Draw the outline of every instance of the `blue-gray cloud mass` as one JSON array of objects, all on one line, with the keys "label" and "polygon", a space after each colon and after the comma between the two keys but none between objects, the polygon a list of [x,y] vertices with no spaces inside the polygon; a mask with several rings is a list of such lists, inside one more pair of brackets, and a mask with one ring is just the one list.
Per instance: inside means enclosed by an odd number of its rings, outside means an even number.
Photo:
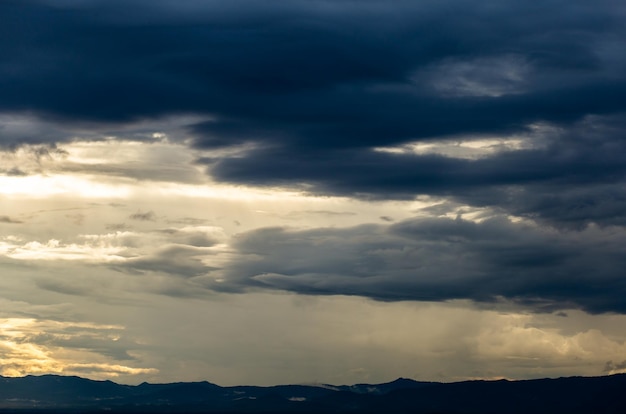
[{"label": "blue-gray cloud mass", "polygon": [[228,285],[210,286],[215,289],[238,290],[247,287],[274,288],[309,294],[340,294],[364,296],[383,301],[404,300],[422,300],[433,301],[468,299],[487,304],[506,299],[544,311],[551,311],[565,307],[581,308],[593,313],[614,311],[624,313],[626,309],[623,299],[626,287],[621,271],[626,265],[623,234],[615,235],[610,239],[592,229],[573,235],[516,223],[501,217],[477,223],[461,219],[413,219],[390,225],[365,225],[351,228],[300,230],[281,228],[267,228],[241,234],[235,246],[241,255],[228,269]]},{"label": "blue-gray cloud mass", "polygon": [[[626,312],[624,229],[626,222],[626,57],[624,51],[626,7],[618,1],[479,2],[475,1],[277,1],[257,2],[238,0],[228,2],[4,0],[0,5],[0,112],[33,116],[51,128],[15,131],[0,125],[0,146],[12,150],[26,144],[56,145],[76,139],[76,129],[115,130],[128,123],[191,114],[200,118],[184,126],[188,146],[206,154],[195,161],[217,182],[254,186],[294,188],[315,195],[345,196],[367,200],[409,200],[426,195],[496,211],[495,217],[481,223],[440,218],[420,219],[340,229],[289,230],[280,228],[260,229],[242,234],[234,246],[239,259],[223,271],[227,282],[209,288],[227,291],[266,287],[303,293],[360,295],[383,300],[434,300],[467,299],[485,303],[503,298],[538,309],[577,307],[592,312]],[[527,145],[490,152],[477,157],[454,157],[441,153],[379,150],[419,143],[449,143],[493,138],[520,140]],[[138,258],[127,266],[137,271],[160,269],[190,277],[214,270],[195,257],[198,248],[172,246],[162,249],[163,257]],[[216,150],[245,144],[247,150],[230,156]],[[153,220],[149,213],[135,213],[131,220]],[[510,215],[531,221],[535,227],[510,221]],[[19,221],[4,215],[0,222],[13,225]]]}]

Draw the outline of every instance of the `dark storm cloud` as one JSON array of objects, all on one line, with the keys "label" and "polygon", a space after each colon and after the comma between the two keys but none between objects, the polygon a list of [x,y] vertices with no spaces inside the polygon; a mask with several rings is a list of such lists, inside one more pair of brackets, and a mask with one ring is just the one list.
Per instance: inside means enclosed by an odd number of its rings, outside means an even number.
[{"label": "dark storm cloud", "polygon": [[[249,143],[236,157],[206,156],[198,160],[215,180],[246,185],[297,187],[309,193],[379,199],[411,199],[422,194],[520,216],[557,228],[554,233],[500,219],[477,224],[458,220],[411,221],[346,229],[293,230],[265,229],[241,235],[236,247],[246,258],[231,264],[223,290],[262,286],[307,293],[363,295],[379,299],[442,300],[460,298],[489,302],[501,297],[545,309],[574,306],[589,310],[626,312],[620,269],[624,268],[623,231],[626,219],[626,59],[623,49],[625,6],[615,1],[480,2],[476,1],[268,1],[263,3],[241,0],[225,2],[113,1],[6,0],[0,3],[0,80],[1,146],[13,148],[23,143],[52,143],[73,139],[76,128],[111,130],[123,125],[190,113],[199,117],[185,126],[190,145],[203,151]],[[426,154],[375,152],[372,148],[403,145],[415,141],[459,141],[474,137],[517,137],[529,145],[472,159]],[[200,276],[211,270],[200,259],[202,248],[170,245],[154,256],[130,259],[126,270]],[[155,214],[138,212],[130,220],[155,220]],[[22,123],[24,113],[38,121]]]},{"label": "dark storm cloud", "polygon": [[[391,7],[379,2],[324,1],[266,2],[261,5],[249,1],[190,3],[183,6],[173,1],[85,2],[81,8],[51,1],[7,1],[2,3],[2,97],[0,108],[6,111],[32,111],[52,117],[103,122],[180,112],[212,113],[218,116],[217,122],[197,126],[198,131],[210,133],[198,140],[198,145],[220,145],[242,139],[288,140],[315,146],[363,146],[456,132],[514,129],[531,120],[570,121],[590,112],[609,112],[623,107],[624,80],[617,67],[607,67],[607,61],[621,63],[619,55],[597,47],[619,40],[622,9],[610,1],[596,3],[551,1],[536,5],[503,2],[496,8],[469,1],[437,2],[397,2]],[[496,59],[513,55],[527,60],[532,72],[520,94],[494,100],[480,96],[442,97],[432,91],[431,72],[442,66],[484,58]],[[485,84],[488,79],[463,71],[474,83]]]},{"label": "dark storm cloud", "polygon": [[417,193],[452,197],[471,205],[503,208],[516,214],[546,219],[564,225],[579,226],[591,222],[622,225],[626,223],[626,186],[626,143],[622,136],[626,130],[620,117],[592,117],[543,136],[540,148],[506,151],[487,157],[473,160],[447,157],[441,155],[393,154],[368,150],[304,151],[296,153],[283,149],[258,150],[255,159],[237,158],[217,160],[211,169],[214,176],[226,180],[257,185],[288,185],[292,183],[306,183],[308,191],[384,199],[389,198],[412,199]]},{"label": "dark storm cloud", "polygon": [[392,225],[367,225],[341,229],[292,230],[284,228],[271,228],[256,230],[240,235],[235,245],[240,255],[226,269],[226,282],[210,285],[212,289],[235,290],[250,287],[286,290],[308,294],[338,294],[363,296],[385,301],[404,300],[422,300],[435,301],[463,299],[489,303],[503,299],[524,305],[536,310],[550,310],[577,307],[592,312],[626,312],[626,287],[621,270],[626,264],[624,248],[625,235],[620,233],[608,235],[597,229],[574,235],[513,222],[503,218],[493,218],[480,223],[457,219],[418,219],[402,221]]},{"label": "dark storm cloud", "polygon": [[[381,2],[322,1],[264,2],[235,1],[225,5],[214,2],[190,2],[183,6],[171,1],[83,2],[79,6],[57,1],[3,1],[0,21],[3,56],[0,66],[0,111],[35,113],[48,120],[63,120],[62,125],[90,122],[91,130],[99,125],[179,113],[209,114],[212,120],[188,126],[196,147],[208,149],[251,141],[262,148],[239,158],[211,160],[211,173],[220,180],[255,185],[295,185],[313,183],[313,192],[407,198],[419,193],[450,193],[480,185],[521,183],[563,175],[563,169],[578,165],[541,165],[555,160],[549,154],[520,152],[474,164],[434,157],[393,157],[369,152],[370,147],[400,144],[420,139],[449,138],[463,134],[506,134],[526,131],[531,123],[546,122],[569,127],[590,114],[620,114],[626,111],[626,61],[619,46],[623,35],[624,7],[610,0],[596,3],[550,1],[535,5],[504,1],[495,7],[467,1],[433,2],[397,2],[387,7]],[[1,140],[6,145],[35,140],[62,140],[58,132],[48,138],[37,130],[21,138],[22,128]],[[570,143],[565,138],[552,145],[553,152],[568,150]],[[370,183],[360,183],[358,177],[372,178]]]}]

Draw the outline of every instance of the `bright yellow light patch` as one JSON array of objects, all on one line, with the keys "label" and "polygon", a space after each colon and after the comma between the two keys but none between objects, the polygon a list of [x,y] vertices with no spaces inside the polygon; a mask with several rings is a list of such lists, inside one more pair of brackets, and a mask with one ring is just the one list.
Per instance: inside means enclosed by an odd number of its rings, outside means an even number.
[{"label": "bright yellow light patch", "polygon": [[[124,328],[116,325],[100,325],[88,323],[78,323],[38,320],[30,318],[6,318],[0,320],[0,375],[10,377],[17,377],[32,374],[44,374],[87,375],[92,378],[99,379],[113,378],[123,375],[153,374],[159,371],[152,368],[136,368],[109,361],[105,357],[87,349],[79,349],[72,352],[62,348],[47,344],[45,340],[38,344],[36,339],[43,334],[55,336],[69,341],[75,336],[87,333],[104,341],[109,340],[113,342],[119,337],[115,335],[109,335],[109,331],[118,331]],[[76,362],[80,360],[95,361],[87,363]]]},{"label": "bright yellow light patch", "polygon": [[26,196],[32,198],[45,198],[56,195],[71,195],[78,198],[124,198],[129,196],[132,192],[128,185],[117,185],[100,183],[95,180],[88,177],[63,175],[33,175],[31,176],[0,176],[0,195],[15,196]]}]

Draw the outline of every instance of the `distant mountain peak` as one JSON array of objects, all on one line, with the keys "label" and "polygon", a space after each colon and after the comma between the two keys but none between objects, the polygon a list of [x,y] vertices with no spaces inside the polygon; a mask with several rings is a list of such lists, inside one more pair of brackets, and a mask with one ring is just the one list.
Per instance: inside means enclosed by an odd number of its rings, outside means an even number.
[{"label": "distant mountain peak", "polygon": [[402,377],[400,377],[392,381],[388,384],[397,384],[410,383],[414,383],[418,382],[418,381],[408,378]]}]

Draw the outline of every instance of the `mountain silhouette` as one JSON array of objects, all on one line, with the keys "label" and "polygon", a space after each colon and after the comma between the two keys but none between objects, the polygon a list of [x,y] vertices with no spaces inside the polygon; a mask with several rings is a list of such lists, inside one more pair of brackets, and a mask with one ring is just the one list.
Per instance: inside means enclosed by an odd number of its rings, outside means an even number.
[{"label": "mountain silhouette", "polygon": [[117,384],[110,381],[96,381],[78,377],[47,375],[16,378],[0,377],[0,413],[8,414],[99,413],[211,413],[215,414],[258,413],[301,413],[372,414],[377,413],[406,414],[576,414],[581,413],[626,414],[626,373],[602,377],[577,377],[515,381],[468,381],[452,383],[422,382],[401,378],[389,383],[344,385],[338,386],[324,384],[304,385],[286,385],[266,387],[248,386],[223,387],[207,382],[185,382],[165,384],[153,384],[145,383],[135,386]]}]

